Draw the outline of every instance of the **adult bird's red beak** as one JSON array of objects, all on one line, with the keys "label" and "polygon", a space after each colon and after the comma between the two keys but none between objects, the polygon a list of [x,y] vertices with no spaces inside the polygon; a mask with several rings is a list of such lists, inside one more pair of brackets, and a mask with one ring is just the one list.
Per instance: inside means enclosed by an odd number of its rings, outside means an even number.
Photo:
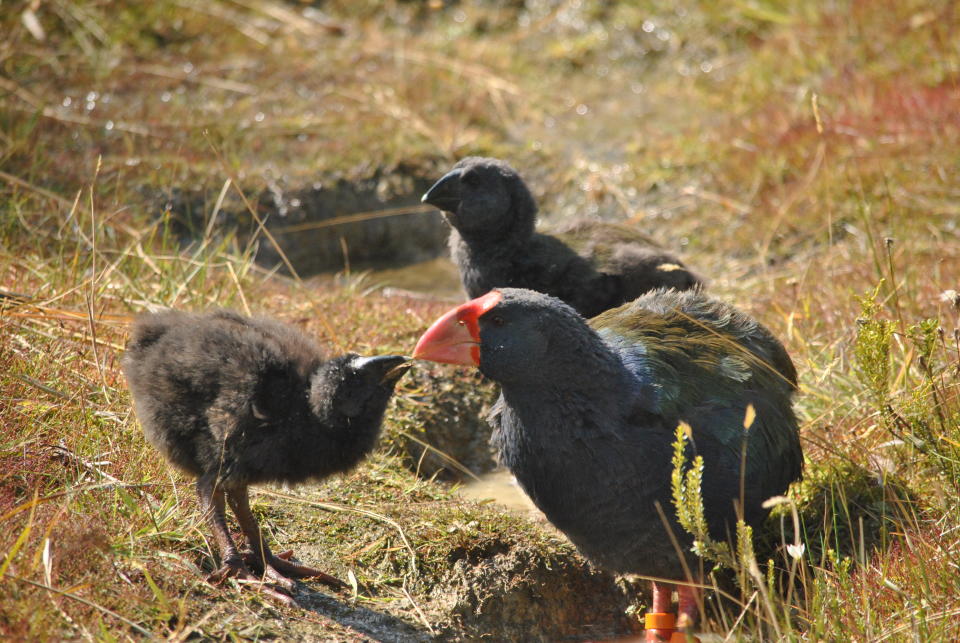
[{"label": "adult bird's red beak", "polygon": [[413,358],[437,362],[473,366],[479,366],[480,356],[479,348],[480,340],[478,318],[497,305],[502,297],[499,291],[492,291],[482,296],[467,302],[449,311],[435,321],[421,337],[414,350]]}]

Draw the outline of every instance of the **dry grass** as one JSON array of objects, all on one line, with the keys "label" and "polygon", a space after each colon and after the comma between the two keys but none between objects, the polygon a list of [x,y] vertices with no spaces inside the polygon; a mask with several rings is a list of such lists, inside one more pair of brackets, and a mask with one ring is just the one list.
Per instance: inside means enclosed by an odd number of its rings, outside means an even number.
[{"label": "dry grass", "polygon": [[[367,295],[362,285],[320,286],[275,279],[252,264],[252,247],[211,231],[187,250],[180,249],[148,195],[153,188],[196,189],[209,196],[203,214],[209,218],[225,181],[249,197],[277,181],[310,183],[317,176],[361,176],[404,163],[436,168],[467,152],[507,156],[529,179],[548,219],[582,215],[631,220],[684,253],[718,293],[762,319],[785,341],[801,372],[803,434],[809,480],[796,491],[806,548],[802,561],[775,558],[799,580],[789,593],[780,575],[762,592],[753,584],[713,611],[706,628],[736,637],[952,641],[960,632],[958,305],[945,291],[960,290],[957,153],[960,148],[960,16],[952,0],[806,3],[754,0],[733,5],[640,3],[324,3],[324,15],[307,5],[274,1],[118,3],[88,1],[5,4],[0,63],[0,287],[29,299],[0,298],[0,631],[11,638],[93,638],[298,636],[254,597],[208,587],[198,579],[207,548],[191,492],[143,443],[116,363],[128,319],[139,310],[159,305],[199,309],[217,305],[267,312],[298,323],[338,350],[404,350],[444,304]],[[311,525],[333,549],[323,564],[359,575],[361,603],[375,607],[421,600],[443,569],[443,555],[421,557],[418,586],[396,529],[336,516]],[[418,527],[417,503],[444,502],[453,516],[462,510],[441,487],[415,480],[386,452],[348,478],[323,488],[336,501],[358,507],[411,506],[396,519],[417,551],[444,531]],[[313,631],[333,639],[358,635],[321,618]],[[489,514],[478,513],[482,531],[499,529]],[[370,531],[357,551],[343,544]],[[858,298],[877,293],[867,309]]]}]

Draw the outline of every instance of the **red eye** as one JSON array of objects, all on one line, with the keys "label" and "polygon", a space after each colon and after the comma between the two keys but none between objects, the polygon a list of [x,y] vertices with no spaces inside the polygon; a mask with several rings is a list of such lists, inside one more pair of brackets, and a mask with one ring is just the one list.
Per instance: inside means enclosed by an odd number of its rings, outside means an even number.
[{"label": "red eye", "polygon": [[491,323],[498,327],[502,326],[506,323],[504,319],[499,316],[495,316],[491,318]]}]

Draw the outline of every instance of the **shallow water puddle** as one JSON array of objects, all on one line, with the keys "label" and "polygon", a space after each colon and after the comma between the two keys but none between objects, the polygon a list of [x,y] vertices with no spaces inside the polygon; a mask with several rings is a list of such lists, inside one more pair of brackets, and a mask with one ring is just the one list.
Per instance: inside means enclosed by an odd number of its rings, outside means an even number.
[{"label": "shallow water puddle", "polygon": [[508,509],[528,514],[532,517],[541,520],[545,520],[542,514],[519,486],[512,474],[505,470],[496,470],[480,476],[479,480],[472,480],[460,487],[458,493],[461,497],[479,502],[491,501]]}]

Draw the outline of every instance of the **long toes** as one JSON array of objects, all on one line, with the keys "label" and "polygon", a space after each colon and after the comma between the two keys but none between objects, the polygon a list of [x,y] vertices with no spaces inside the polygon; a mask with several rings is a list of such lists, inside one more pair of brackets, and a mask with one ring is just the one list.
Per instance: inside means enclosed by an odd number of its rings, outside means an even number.
[{"label": "long toes", "polygon": [[273,589],[268,586],[264,586],[261,591],[266,595],[288,606],[296,606],[297,604],[293,596],[278,591]]},{"label": "long toes", "polygon": [[228,578],[249,579],[257,578],[251,574],[242,558],[233,558],[225,561],[221,567],[207,576],[207,581],[215,584],[219,584]]},{"label": "long toes", "polygon": [[275,562],[283,563],[292,555],[292,551],[286,551],[279,555],[271,555],[266,562],[259,556],[252,552],[245,552],[240,555],[248,567],[261,573],[272,582],[282,587],[287,590],[292,590],[295,584],[292,578],[301,577],[294,574],[288,573],[283,569],[278,567]]},{"label": "long toes", "polygon": [[241,586],[254,589],[274,600],[289,606],[296,605],[295,599],[289,594],[279,591],[279,589],[292,591],[294,587],[294,582],[280,574],[270,566],[267,567],[267,576],[269,580],[265,580],[258,574],[252,573],[243,562],[243,557],[226,561],[219,569],[207,576],[208,583],[219,584],[230,577],[236,579]]},{"label": "long toes", "polygon": [[276,556],[270,561],[270,565],[286,577],[301,578],[313,578],[323,583],[335,588],[347,587],[344,582],[318,569],[295,563]]},{"label": "long toes", "polygon": [[290,578],[279,571],[271,565],[268,565],[264,571],[264,576],[270,580],[271,582],[288,590],[292,590],[296,583]]},{"label": "long toes", "polygon": [[[259,580],[245,581],[254,589],[260,593],[287,606],[292,606],[296,605],[295,599],[289,594],[283,592],[274,587],[272,582],[266,582]],[[292,589],[292,582],[290,587],[285,589]]]}]

